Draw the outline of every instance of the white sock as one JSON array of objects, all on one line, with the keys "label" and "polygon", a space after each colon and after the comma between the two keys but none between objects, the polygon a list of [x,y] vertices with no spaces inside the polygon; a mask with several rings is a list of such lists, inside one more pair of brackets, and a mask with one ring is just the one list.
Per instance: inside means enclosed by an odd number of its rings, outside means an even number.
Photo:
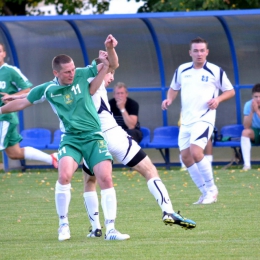
[{"label": "white sock", "polygon": [[213,155],[205,155],[204,154],[205,158],[207,158],[210,163],[214,162],[213,161]]},{"label": "white sock", "polygon": [[242,136],[241,139],[241,148],[243,156],[244,162],[244,166],[252,167],[251,166],[251,142],[249,137]]},{"label": "white sock", "polygon": [[179,160],[181,164],[182,169],[183,168],[186,168],[185,164],[183,163],[181,154],[179,154]]},{"label": "white sock", "polygon": [[162,182],[160,178],[156,177],[154,178],[152,178],[147,182],[148,188],[151,193],[154,197],[161,208],[161,209],[163,212],[172,213],[174,212],[171,201],[168,194],[167,190],[165,186]]},{"label": "white sock", "polygon": [[187,168],[188,172],[189,172],[190,176],[197,187],[203,195],[206,195],[207,192],[204,179],[200,172],[196,163],[194,163],[194,164]]},{"label": "white sock", "polygon": [[214,181],[212,166],[208,159],[204,157],[203,158],[200,162],[196,163],[199,170],[205,182],[206,188],[207,190],[211,189],[215,189],[216,187]]},{"label": "white sock", "polygon": [[52,157],[48,154],[41,151],[32,147],[24,147],[24,158],[27,160],[35,160],[44,162],[49,164],[52,165]]},{"label": "white sock", "polygon": [[101,203],[104,215],[106,228],[106,233],[108,233],[111,229],[115,229],[115,222],[117,210],[117,206],[116,193],[114,188],[108,188],[110,189],[101,190]]},{"label": "white sock", "polygon": [[90,192],[84,192],[83,196],[84,200],[84,204],[92,227],[92,231],[94,231],[97,229],[101,229],[101,227],[99,217],[99,205],[98,196],[96,191],[92,191]]},{"label": "white sock", "polygon": [[57,213],[59,217],[59,225],[66,223],[66,224],[70,223],[68,221],[68,211],[71,198],[71,184],[63,185],[61,185],[57,180],[55,188],[55,197],[56,207]]}]

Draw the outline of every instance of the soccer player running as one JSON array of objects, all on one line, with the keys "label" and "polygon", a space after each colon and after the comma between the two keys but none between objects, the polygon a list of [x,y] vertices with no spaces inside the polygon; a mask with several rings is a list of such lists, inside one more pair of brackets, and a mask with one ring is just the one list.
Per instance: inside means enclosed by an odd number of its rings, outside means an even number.
[{"label": "soccer player running", "polygon": [[[117,40],[112,35],[108,35],[105,42],[107,52],[100,51],[99,57],[102,61],[99,70],[99,74],[96,65],[76,69],[72,58],[64,54],[54,57],[52,64],[53,72],[55,76],[55,80],[39,85],[32,89],[26,98],[12,101],[4,106],[0,110],[4,113],[21,110],[36,103],[46,100],[48,101],[59,118],[61,131],[65,133],[62,137],[59,147],[58,157],[59,161],[58,174],[58,178],[55,188],[55,196],[56,208],[59,218],[58,240],[63,241],[71,238],[69,226],[68,213],[71,196],[71,179],[83,157],[88,164],[91,172],[94,172],[101,190],[103,212],[107,223],[106,228],[107,240],[113,239],[118,240],[128,239],[130,236],[116,231],[114,222],[116,215],[116,194],[113,186],[112,175],[112,157],[107,148],[107,144],[102,135],[99,119],[91,98],[101,84],[106,74],[116,68],[117,55],[114,48],[117,44]],[[90,83],[89,79],[95,77]]]},{"label": "soccer player running", "polygon": [[[181,91],[181,114],[182,112],[181,124],[178,141],[179,148],[181,153],[182,159],[187,168],[190,175],[195,184],[201,192],[199,200],[193,204],[209,204],[217,202],[218,190],[214,182],[212,166],[210,162],[206,158],[203,151],[208,141],[211,137],[214,127],[216,115],[216,110],[220,103],[233,97],[235,93],[232,85],[228,79],[225,72],[219,67],[207,61],[206,59],[209,53],[207,41],[199,37],[191,40],[189,54],[192,58],[192,62],[186,63],[179,66],[175,72],[169,89],[167,94],[167,98],[162,103],[162,109],[165,110],[170,106],[177,96],[180,89]],[[219,88],[223,92],[219,96]]]},{"label": "soccer player running", "polygon": [[[101,127],[104,137],[108,144],[108,150],[117,161],[132,168],[137,171],[146,179],[149,191],[150,191],[158,203],[163,213],[162,220],[167,225],[177,224],[186,229],[191,229],[196,227],[196,223],[189,219],[183,217],[174,211],[166,188],[159,176],[156,168],[152,163],[150,159],[141,148],[117,123],[111,112],[106,88],[114,79],[114,72],[110,72],[105,76],[104,80],[97,91],[92,97],[94,103],[101,123]],[[91,223],[91,230],[87,237],[101,237],[102,235],[101,227],[99,219],[99,203],[96,188],[96,178],[88,168],[88,164],[84,161],[83,165],[84,185],[84,194],[83,194],[85,206]],[[96,59],[95,61],[100,64],[101,63],[100,59]]]},{"label": "soccer player running", "polygon": [[[23,140],[22,136],[17,132],[17,126],[19,123],[16,113],[10,113],[6,115],[0,115],[0,151],[5,151],[7,155],[10,159],[19,160],[36,160],[41,161],[54,166],[56,168],[58,167],[57,158],[57,152],[50,155],[32,147],[28,147],[21,148],[19,143]],[[0,108],[7,102],[13,99],[12,96],[15,95],[22,95],[27,94],[32,86],[32,84],[22,73],[17,67],[5,63],[6,52],[4,44],[0,42],[0,88],[1,90],[0,95],[2,95],[0,102]]]}]

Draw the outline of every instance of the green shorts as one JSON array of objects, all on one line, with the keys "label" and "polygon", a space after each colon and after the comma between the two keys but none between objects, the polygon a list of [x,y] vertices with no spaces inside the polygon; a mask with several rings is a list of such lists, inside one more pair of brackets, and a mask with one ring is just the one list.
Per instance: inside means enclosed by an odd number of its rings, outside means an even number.
[{"label": "green shorts", "polygon": [[254,132],[255,138],[254,142],[251,142],[256,145],[260,144],[260,129],[258,128],[252,128],[252,129]]},{"label": "green shorts", "polygon": [[85,133],[73,134],[64,134],[59,146],[58,159],[60,159],[65,156],[69,156],[73,158],[80,165],[83,157],[89,167],[90,170],[93,174],[93,167],[100,162],[106,160],[113,160],[112,156],[108,150],[107,144],[103,137],[101,132],[92,133],[88,133],[84,132]]},{"label": "green shorts", "polygon": [[23,140],[22,136],[18,133],[17,126],[17,124],[10,123],[6,121],[0,121],[0,136],[1,140],[0,147],[0,151],[4,150],[8,147],[12,146],[22,141]]}]

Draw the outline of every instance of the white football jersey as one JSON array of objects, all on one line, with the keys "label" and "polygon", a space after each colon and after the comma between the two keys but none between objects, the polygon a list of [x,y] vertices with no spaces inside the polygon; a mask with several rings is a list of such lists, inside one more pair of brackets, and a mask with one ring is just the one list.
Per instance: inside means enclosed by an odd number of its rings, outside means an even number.
[{"label": "white football jersey", "polygon": [[[93,102],[98,113],[101,125],[102,132],[104,133],[104,137],[107,142],[108,147],[109,151],[116,160],[120,163],[126,165],[137,155],[141,148],[117,123],[111,111],[110,110],[110,106],[107,95],[107,91],[105,86],[105,82],[103,81],[100,87],[92,97]],[[83,163],[87,166],[85,162]]]},{"label": "white football jersey", "polygon": [[107,91],[105,86],[105,82],[103,81],[101,85],[94,95],[92,97],[93,102],[98,113],[99,118],[101,123],[101,128],[102,132],[105,132],[107,130],[115,127],[118,126],[118,125],[115,120],[111,111],[110,106],[107,95]]},{"label": "white football jersey", "polygon": [[233,87],[226,74],[221,68],[213,64],[206,61],[202,69],[193,69],[193,62],[186,63],[179,66],[175,72],[170,86],[174,90],[181,90],[181,106],[182,104],[181,113],[182,117],[181,120],[181,124],[188,125],[198,121],[204,121],[214,125],[216,116],[216,110],[210,110],[208,107],[207,102],[213,98],[216,98],[219,94],[219,90],[223,91],[222,92],[233,89]]}]

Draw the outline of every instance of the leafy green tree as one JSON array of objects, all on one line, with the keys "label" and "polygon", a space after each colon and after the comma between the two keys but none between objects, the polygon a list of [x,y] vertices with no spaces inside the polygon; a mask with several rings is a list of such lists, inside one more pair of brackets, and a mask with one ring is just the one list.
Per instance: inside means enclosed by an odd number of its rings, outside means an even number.
[{"label": "leafy green tree", "polygon": [[[182,11],[188,11],[211,10],[225,10],[248,9],[255,9],[260,8],[260,0],[134,0],[137,2],[144,2],[143,6],[141,6],[138,10],[139,13],[146,12],[161,12]],[[132,1],[128,0],[126,1]]]},{"label": "leafy green tree", "polygon": [[103,13],[108,10],[110,0],[88,0],[90,1],[84,0],[28,0],[0,0],[0,15],[4,16],[13,15],[44,15],[45,13],[39,10],[38,3],[42,2],[46,5],[54,4],[56,11],[58,15],[69,14],[81,14],[82,12],[91,8],[95,8],[96,11],[93,11],[94,14],[99,13]]}]

